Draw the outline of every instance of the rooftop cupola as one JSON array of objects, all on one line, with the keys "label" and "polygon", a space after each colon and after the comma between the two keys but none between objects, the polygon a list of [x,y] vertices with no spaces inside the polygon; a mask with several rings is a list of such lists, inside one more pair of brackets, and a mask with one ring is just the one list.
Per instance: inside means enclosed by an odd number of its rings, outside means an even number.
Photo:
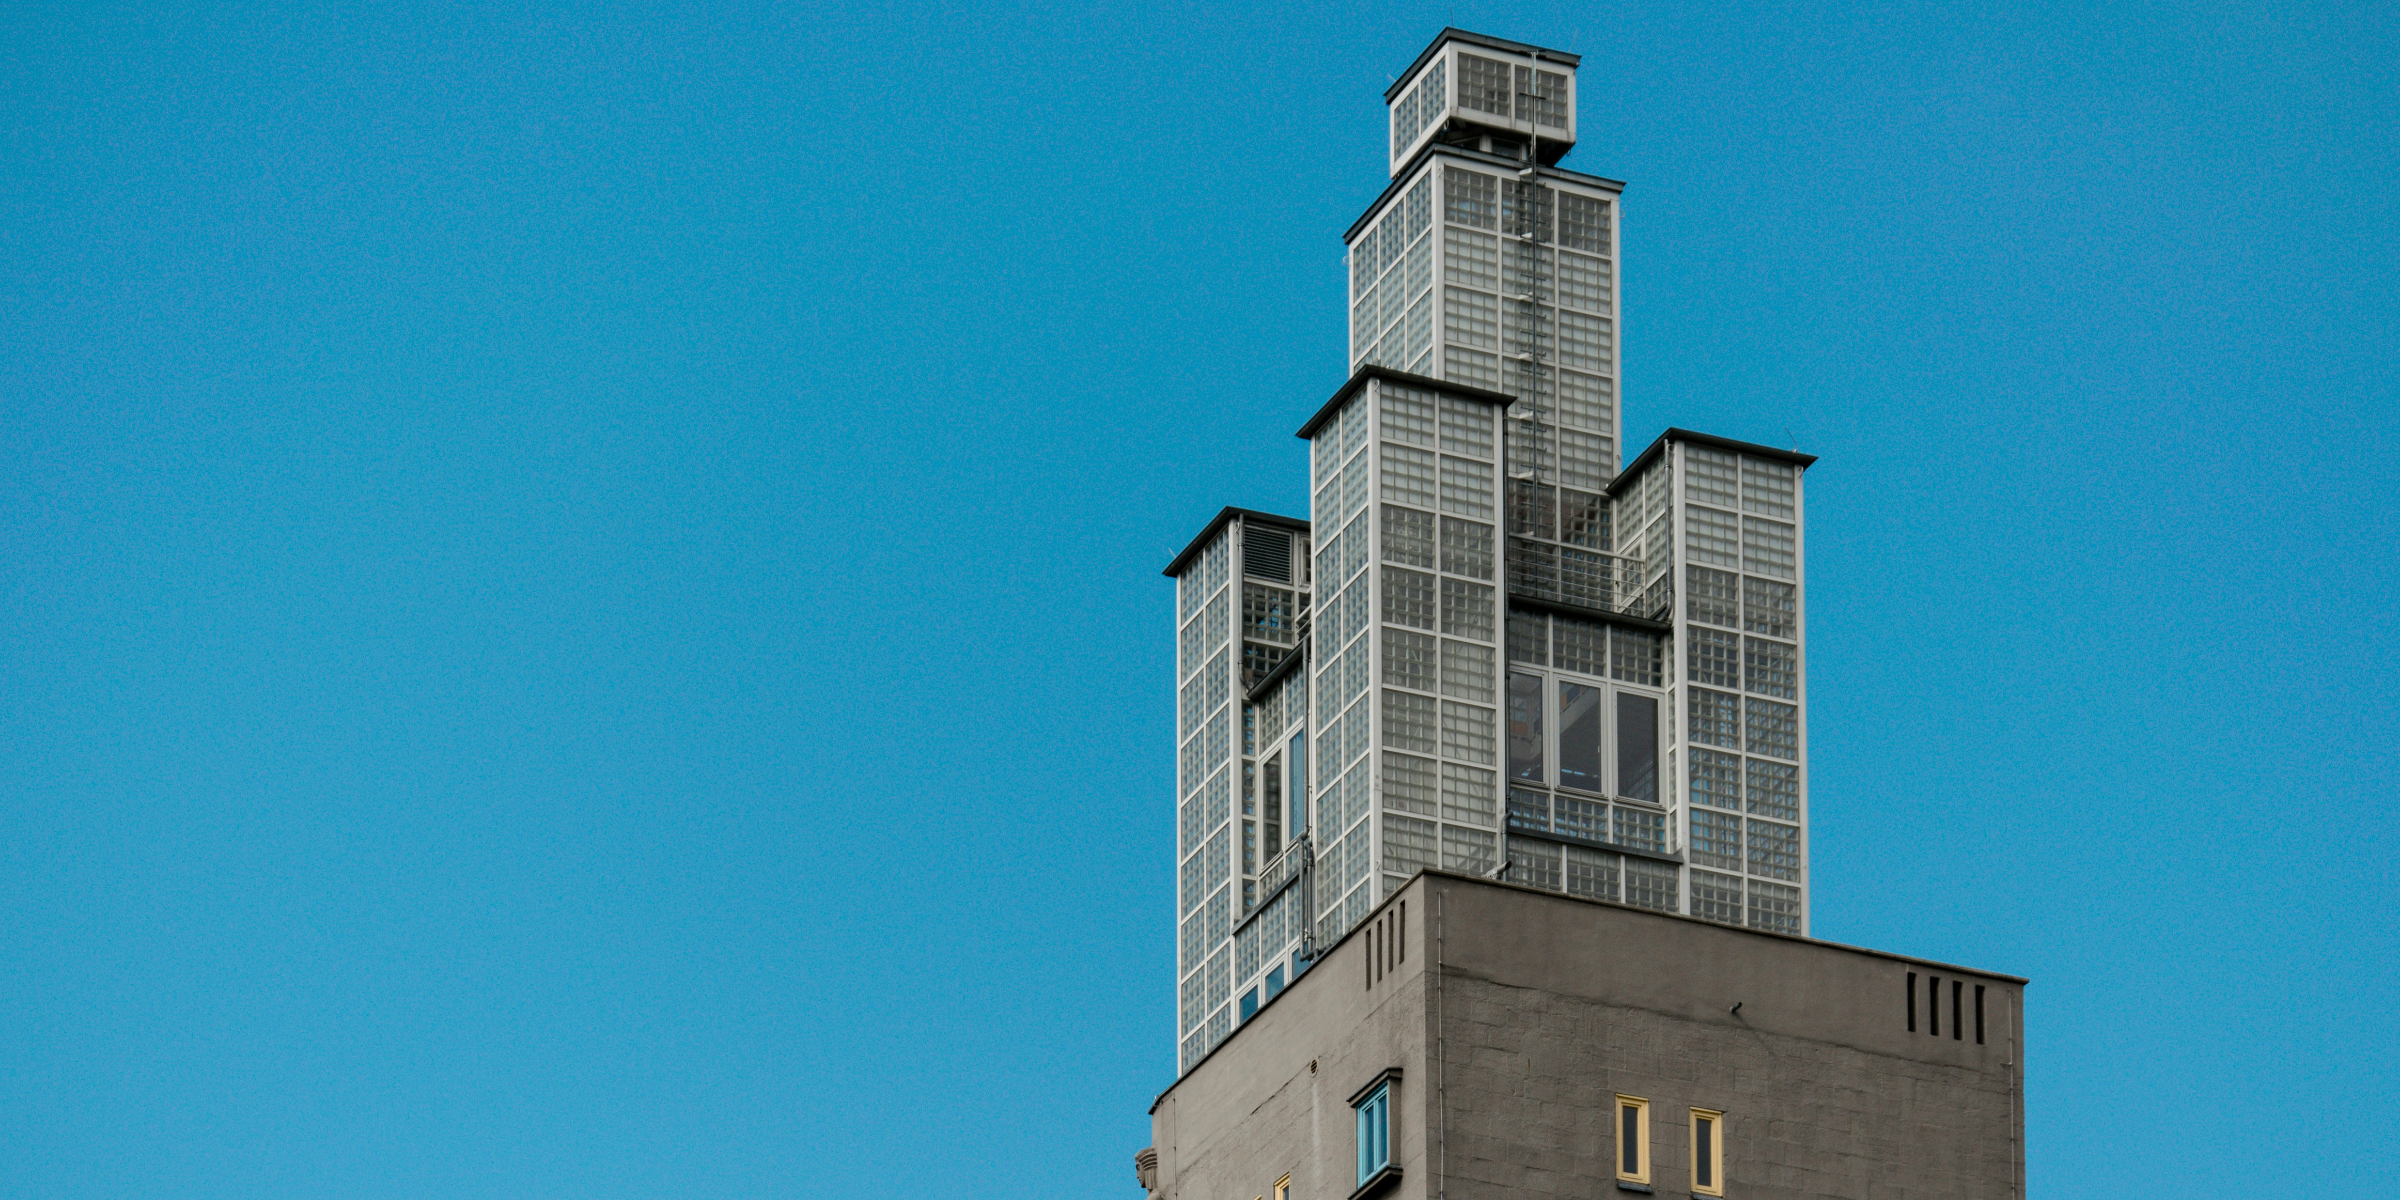
[{"label": "rooftop cupola", "polygon": [[1521,158],[1529,154],[1542,165],[1554,165],[1572,149],[1575,139],[1575,74],[1580,56],[1446,27],[1386,93],[1390,116],[1390,169],[1396,177],[1417,152],[1429,144],[1459,145]]}]

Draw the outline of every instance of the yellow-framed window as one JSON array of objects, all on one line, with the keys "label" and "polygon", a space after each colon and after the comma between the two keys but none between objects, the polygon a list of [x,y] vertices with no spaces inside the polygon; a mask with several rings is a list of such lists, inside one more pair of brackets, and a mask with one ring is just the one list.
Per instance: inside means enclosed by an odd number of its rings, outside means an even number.
[{"label": "yellow-framed window", "polygon": [[1651,1175],[1649,1147],[1649,1102],[1642,1098],[1618,1095],[1616,1099],[1615,1135],[1618,1178],[1627,1182],[1648,1183]]},{"label": "yellow-framed window", "polygon": [[1289,1200],[1289,1196],[1291,1184],[1291,1176],[1286,1174],[1276,1181],[1272,1189],[1273,1200]]},{"label": "yellow-framed window", "polygon": [[1694,1108],[1690,1112],[1690,1176],[1694,1195],[1723,1196],[1723,1159],[1724,1117],[1722,1112]]}]

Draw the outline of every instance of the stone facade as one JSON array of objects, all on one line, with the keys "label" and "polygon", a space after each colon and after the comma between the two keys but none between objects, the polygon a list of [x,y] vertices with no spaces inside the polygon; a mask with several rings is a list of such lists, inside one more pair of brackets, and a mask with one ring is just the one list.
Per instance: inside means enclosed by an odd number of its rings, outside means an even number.
[{"label": "stone facade", "polygon": [[[1689,1111],[1721,1111],[1727,1197],[1997,1198],[2022,1196],[2021,979],[1434,872],[1419,875],[1167,1092],[1153,1106],[1155,1166],[1146,1182],[1159,1200],[1272,1200],[1272,1185],[1289,1173],[1292,1200],[1348,1198],[1357,1187],[1351,1096],[1381,1073],[1396,1068],[1392,1160],[1400,1171],[1377,1190],[1396,1200],[1616,1195],[1616,1096],[1639,1096],[1650,1103],[1651,1190],[1689,1195]],[[1925,1012],[1924,993],[1938,981],[1938,1013]]]}]

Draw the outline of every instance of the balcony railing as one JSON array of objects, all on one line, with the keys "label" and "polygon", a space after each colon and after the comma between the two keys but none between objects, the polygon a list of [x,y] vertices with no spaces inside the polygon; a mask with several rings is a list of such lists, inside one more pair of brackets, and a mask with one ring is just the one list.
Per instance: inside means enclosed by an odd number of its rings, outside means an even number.
[{"label": "balcony railing", "polygon": [[1277,893],[1300,877],[1313,860],[1309,835],[1304,832],[1295,837],[1291,843],[1262,869],[1258,875],[1254,901],[1244,913],[1245,917],[1266,905]]},{"label": "balcony railing", "polygon": [[1672,613],[1673,599],[1669,573],[1665,573],[1651,586],[1645,589],[1643,563],[1638,559],[1511,536],[1508,547],[1507,589],[1511,595],[1609,613],[1658,620]]}]

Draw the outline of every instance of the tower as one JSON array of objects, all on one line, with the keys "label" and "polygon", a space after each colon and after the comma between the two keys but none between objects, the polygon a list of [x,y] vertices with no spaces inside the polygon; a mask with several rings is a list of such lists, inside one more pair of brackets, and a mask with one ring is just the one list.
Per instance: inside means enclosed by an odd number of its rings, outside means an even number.
[{"label": "tower", "polygon": [[1558,166],[1574,147],[1577,55],[1446,29],[1387,92],[1392,182],[1347,231],[1351,372],[1297,433],[1310,443],[1311,507],[1306,521],[1228,507],[1165,570],[1178,581],[1177,1031],[1180,1067],[1187,1070],[1419,870],[1440,869],[1788,934],[1807,932],[1804,595],[1800,480],[1811,456],[1672,428],[1620,470],[1617,310],[1621,183]]},{"label": "tower", "polygon": [[1151,1199],[1390,1200],[1630,1193],[1762,1197],[1873,1195],[2023,1199],[2022,979],[1809,939],[1804,454],[1671,427],[1620,467],[1618,255],[1623,184],[1560,167],[1575,142],[1575,55],[1445,29],[1387,93],[1391,183],[1348,231],[1348,377],[1297,431],[1310,445],[1306,520],[1227,507],[1165,569],[1178,583],[1177,1079],[1151,1108],[1153,1141],[1135,1160]]}]

